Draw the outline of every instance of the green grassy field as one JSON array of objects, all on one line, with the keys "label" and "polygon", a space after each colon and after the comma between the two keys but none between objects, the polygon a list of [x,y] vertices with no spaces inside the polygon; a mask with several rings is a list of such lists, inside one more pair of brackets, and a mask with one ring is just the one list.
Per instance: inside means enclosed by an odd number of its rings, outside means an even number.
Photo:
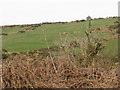
[{"label": "green grassy field", "polygon": [[[2,31],[4,33],[10,34],[6,36],[3,36],[3,48],[9,51],[10,52],[20,52],[32,50],[37,49],[46,48],[48,44],[48,46],[54,46],[56,42],[60,40],[61,36],[61,34],[63,38],[67,36],[62,34],[65,32],[69,32],[68,33],[67,37],[71,38],[75,37],[77,38],[82,37],[82,38],[86,37],[85,32],[85,30],[88,30],[88,21],[84,21],[86,22],[73,23],[59,24],[53,24],[43,25],[36,28],[36,30],[30,31],[23,33],[15,33],[17,32],[24,29],[26,27],[22,28],[18,27],[19,28],[9,28]],[[119,19],[115,18],[110,18],[108,19],[92,20],[92,25],[91,30],[94,29],[108,25],[112,24]],[[106,45],[106,49],[104,51],[107,55],[107,53],[111,53],[112,54],[117,52],[118,48],[118,40],[116,39],[112,40],[111,40],[104,43]],[[104,37],[109,36],[112,34],[108,32],[104,32],[106,33],[98,33],[94,35],[98,37]],[[46,42],[47,39],[47,44]]]}]

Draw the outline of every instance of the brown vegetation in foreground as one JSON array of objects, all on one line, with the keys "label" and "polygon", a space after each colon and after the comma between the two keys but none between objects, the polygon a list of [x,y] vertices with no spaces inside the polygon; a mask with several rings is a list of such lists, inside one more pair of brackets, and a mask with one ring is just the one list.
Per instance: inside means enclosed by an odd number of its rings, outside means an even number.
[{"label": "brown vegetation in foreground", "polygon": [[42,60],[28,60],[30,59],[22,60],[18,60],[20,59],[14,60],[4,60],[3,63],[3,76],[2,74],[3,82],[3,88],[13,88],[11,87],[18,88],[24,87],[29,88],[39,88],[37,87],[44,88],[117,88],[118,86],[118,76],[117,67],[109,68],[97,68],[92,65],[91,66],[87,68],[83,68],[77,65],[77,63],[73,62],[71,62],[66,56],[62,56],[57,58],[55,59],[57,60],[52,60],[48,57]]},{"label": "brown vegetation in foreground", "polygon": [[27,52],[19,53],[14,53],[7,56],[6,57],[6,53],[2,62],[3,66],[2,75],[2,87],[5,88],[24,88],[22,87],[29,88],[118,88],[119,84],[118,73],[119,65],[118,60],[114,61],[116,57],[103,56],[97,53],[100,51],[100,50],[104,48],[104,47],[101,40],[93,38],[91,38],[89,33],[87,31],[86,33],[87,37],[87,41],[86,43],[82,45],[83,51],[81,52],[76,52],[76,49],[79,49],[81,43],[76,42],[78,41],[73,41],[69,43],[65,41],[65,45],[63,41],[62,43],[62,47],[60,44],[60,48],[56,47],[45,49],[41,51],[36,50],[36,51]]}]

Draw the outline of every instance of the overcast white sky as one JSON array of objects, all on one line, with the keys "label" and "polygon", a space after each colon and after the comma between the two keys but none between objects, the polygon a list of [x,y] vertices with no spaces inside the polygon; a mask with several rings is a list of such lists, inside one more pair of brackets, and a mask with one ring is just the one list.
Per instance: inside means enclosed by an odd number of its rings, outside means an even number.
[{"label": "overcast white sky", "polygon": [[64,21],[70,21],[84,19],[89,15],[93,18],[101,17],[118,16],[118,1],[120,0],[0,0],[0,12],[1,10],[0,17],[0,25],[18,24],[22,24],[37,23],[45,22]]}]

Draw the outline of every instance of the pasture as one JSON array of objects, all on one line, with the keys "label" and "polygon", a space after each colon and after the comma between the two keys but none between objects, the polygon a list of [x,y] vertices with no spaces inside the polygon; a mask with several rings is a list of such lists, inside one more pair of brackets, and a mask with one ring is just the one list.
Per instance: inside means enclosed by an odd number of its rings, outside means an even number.
[{"label": "pasture", "polygon": [[[4,33],[6,33],[9,35],[3,36],[3,49],[5,49],[9,52],[23,52],[31,50],[38,49],[47,48],[49,46],[56,46],[55,42],[56,44],[59,40],[60,42],[61,36],[62,38],[66,38],[66,37],[70,39],[77,38],[86,38],[85,31],[88,30],[88,21],[84,21],[84,22],[73,23],[57,24],[46,24],[38,27],[34,30],[23,33],[17,33],[21,30],[23,30],[27,27],[25,27],[7,28],[1,31]],[[113,23],[119,20],[116,18],[110,18],[106,19],[92,20],[92,23],[91,30],[94,30],[98,28],[105,27],[108,25],[115,24]],[[117,54],[118,50],[118,39],[111,39],[109,40],[104,42],[104,43],[106,47],[102,52],[105,52],[105,54]],[[111,37],[113,33],[109,32],[101,32],[97,33],[93,33],[93,34],[95,37],[104,38]]]}]

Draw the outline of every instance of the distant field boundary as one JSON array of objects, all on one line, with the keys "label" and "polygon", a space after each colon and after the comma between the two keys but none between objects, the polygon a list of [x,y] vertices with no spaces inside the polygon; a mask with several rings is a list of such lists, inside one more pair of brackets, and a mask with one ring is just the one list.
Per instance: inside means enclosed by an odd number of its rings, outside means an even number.
[{"label": "distant field boundary", "polygon": [[[15,25],[3,25],[5,26],[1,25],[2,30],[3,29],[4,30],[6,28],[10,28],[23,27],[35,26],[35,27],[47,24],[60,24],[71,23],[75,23],[87,21],[84,19],[81,20],[77,20],[68,22],[44,22],[36,24],[29,24]],[[112,17],[102,18],[95,18],[91,20],[94,20],[106,19],[113,18],[120,18],[116,16]]]}]

